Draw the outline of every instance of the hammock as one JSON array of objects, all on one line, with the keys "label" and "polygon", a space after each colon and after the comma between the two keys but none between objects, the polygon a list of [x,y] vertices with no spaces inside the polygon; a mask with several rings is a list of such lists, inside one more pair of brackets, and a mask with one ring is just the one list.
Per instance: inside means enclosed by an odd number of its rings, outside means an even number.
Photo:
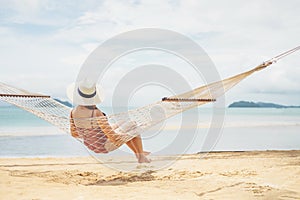
[{"label": "hammock", "polygon": [[[274,63],[278,60],[296,51],[300,50],[300,45],[271,59],[246,72],[234,76],[226,79],[203,86],[182,94],[170,97],[165,97],[160,101],[135,109],[124,112],[103,117],[78,119],[70,118],[71,108],[60,103],[48,96],[33,93],[4,84],[0,82],[0,99],[23,109],[49,122],[63,131],[72,135],[87,146],[91,150],[97,153],[106,153],[114,150],[135,137],[139,135],[153,126],[177,114],[189,109],[214,101],[223,94],[238,83],[255,72],[261,70]],[[84,131],[75,133],[69,128],[74,126],[74,119],[82,123],[97,124],[96,128],[89,128]],[[151,113],[155,112],[155,118]]]}]

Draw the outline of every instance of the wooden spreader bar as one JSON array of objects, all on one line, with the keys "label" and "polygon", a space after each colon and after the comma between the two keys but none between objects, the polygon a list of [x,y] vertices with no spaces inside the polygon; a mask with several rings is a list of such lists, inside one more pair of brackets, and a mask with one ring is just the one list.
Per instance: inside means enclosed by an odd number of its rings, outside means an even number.
[{"label": "wooden spreader bar", "polygon": [[19,94],[0,94],[0,97],[14,97],[29,98],[50,98],[50,96],[44,95],[29,95],[21,94],[23,95]]},{"label": "wooden spreader bar", "polygon": [[199,102],[213,102],[217,100],[215,99],[193,99],[177,98],[169,98],[165,97],[161,99],[163,100],[162,101],[178,102],[196,102],[194,101]]}]

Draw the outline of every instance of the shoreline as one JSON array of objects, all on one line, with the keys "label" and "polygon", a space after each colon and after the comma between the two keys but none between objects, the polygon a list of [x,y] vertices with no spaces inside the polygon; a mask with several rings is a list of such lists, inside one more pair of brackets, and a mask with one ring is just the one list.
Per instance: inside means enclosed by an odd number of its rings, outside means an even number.
[{"label": "shoreline", "polygon": [[[155,154],[155,157],[162,157],[167,156],[172,157],[172,156],[176,157],[181,156],[188,156],[205,154],[209,154],[228,153],[257,153],[272,152],[276,153],[277,152],[287,152],[291,151],[291,152],[295,151],[299,151],[300,153],[300,148],[298,149],[276,149],[256,150],[223,150],[207,151],[203,151],[191,153],[179,154],[168,154],[164,155],[160,154]],[[47,155],[27,156],[0,156],[0,160],[3,159],[20,159],[18,158],[27,159],[35,159],[33,158],[41,159],[46,158],[44,159],[51,158],[56,159],[56,158],[60,159],[61,158],[83,158],[92,157],[87,150],[87,155],[73,156],[75,155]],[[125,157],[129,155],[127,155],[112,155],[112,157]],[[110,156],[109,152],[108,154],[99,154],[100,156],[103,155],[107,157],[111,157]]]},{"label": "shoreline", "polygon": [[[180,156],[161,156],[150,156],[152,163],[148,164],[138,164],[133,157],[124,161],[113,158],[107,159],[107,163],[100,163],[91,156],[62,158],[51,157],[47,158],[0,158],[0,187],[4,189],[0,190],[0,196],[5,199],[132,199],[227,199],[300,199],[300,150],[268,150],[266,151],[235,151],[188,154]],[[118,166],[132,166],[133,171],[119,171],[107,166],[108,164]],[[165,161],[173,161],[168,165],[156,168]]]},{"label": "shoreline", "polygon": [[[90,159],[95,161],[95,164],[105,164],[112,160],[118,160],[121,162],[126,162],[127,159],[131,163],[135,163],[135,159],[134,154],[129,153],[125,155],[95,154],[93,155],[88,153],[88,150],[86,155],[52,155],[30,156],[0,156],[0,167],[2,166],[1,162],[10,161],[8,160],[14,161],[12,160],[18,161],[19,159],[24,160],[29,160],[34,162],[36,160],[51,160],[55,161],[60,160],[67,160],[74,159],[76,160],[85,159],[89,160]],[[269,153],[278,154],[291,153],[289,154],[296,153],[294,154],[300,153],[300,149],[289,149],[287,150],[237,150],[235,151],[229,150],[206,151],[193,153],[179,154],[168,154],[162,155],[154,154],[150,154],[152,161],[158,161],[162,159],[171,160],[177,160],[183,158],[193,157],[197,157],[200,159],[207,159],[218,156],[223,156],[228,154],[235,155],[239,156],[240,154],[247,155],[254,155],[258,154],[263,155]]]}]

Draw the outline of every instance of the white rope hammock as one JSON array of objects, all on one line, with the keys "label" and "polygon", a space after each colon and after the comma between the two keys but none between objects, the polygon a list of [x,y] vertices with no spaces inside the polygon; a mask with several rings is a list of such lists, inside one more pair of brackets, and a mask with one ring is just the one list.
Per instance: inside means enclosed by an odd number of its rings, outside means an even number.
[{"label": "white rope hammock", "polygon": [[[23,109],[47,121],[67,133],[71,134],[84,144],[91,150],[97,153],[105,153],[114,150],[133,138],[139,135],[153,126],[177,114],[189,109],[214,101],[223,94],[238,83],[255,72],[259,71],[272,64],[278,60],[300,49],[300,46],[295,48],[281,54],[248,71],[220,81],[203,86],[182,94],[170,97],[165,97],[160,101],[130,111],[111,115],[104,117],[90,118],[70,119],[71,108],[66,106],[47,96],[36,94],[1,83],[0,84],[0,99]],[[77,123],[89,123],[92,127],[79,130],[74,130],[74,119]],[[150,114],[155,111],[155,118]]]}]

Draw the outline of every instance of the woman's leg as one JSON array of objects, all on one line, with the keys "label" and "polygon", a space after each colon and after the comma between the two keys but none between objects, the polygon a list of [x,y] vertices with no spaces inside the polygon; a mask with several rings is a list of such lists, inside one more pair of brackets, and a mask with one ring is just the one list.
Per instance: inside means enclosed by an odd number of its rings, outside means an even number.
[{"label": "woman's leg", "polygon": [[[134,138],[129,141],[126,143],[129,148],[135,153],[140,153],[140,150],[136,149],[136,145],[134,144],[139,144],[139,142],[142,147],[142,140],[141,140],[140,136],[136,136],[140,138],[140,139],[136,139]],[[152,152],[144,151],[143,152],[145,156],[146,156],[150,154]]]},{"label": "woman's leg", "polygon": [[134,152],[138,160],[138,162],[142,163],[146,162],[148,163],[151,161],[145,156],[149,154],[149,152],[144,152],[141,138],[142,137],[138,136],[136,137],[135,137],[126,143],[129,148]]}]

